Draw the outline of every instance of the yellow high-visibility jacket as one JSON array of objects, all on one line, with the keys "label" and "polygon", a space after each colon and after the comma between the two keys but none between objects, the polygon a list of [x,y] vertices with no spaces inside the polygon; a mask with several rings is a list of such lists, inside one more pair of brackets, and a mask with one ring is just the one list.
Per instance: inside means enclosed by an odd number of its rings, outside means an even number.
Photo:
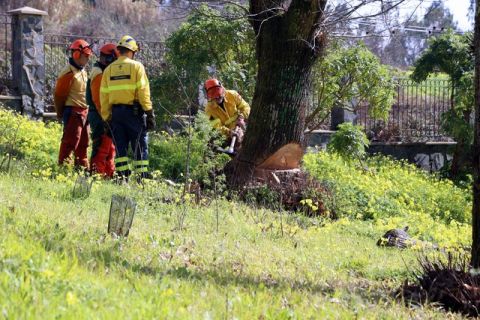
[{"label": "yellow high-visibility jacket", "polygon": [[228,136],[231,129],[235,128],[238,116],[241,115],[246,119],[248,118],[250,111],[250,106],[235,90],[225,90],[224,104],[225,110],[214,100],[208,102],[205,111],[213,127],[220,130],[223,134]]},{"label": "yellow high-visibility jacket", "polygon": [[102,78],[100,90],[101,112],[102,118],[106,121],[111,118],[112,108],[113,104],[119,104],[132,105],[136,102],[139,102],[143,109],[147,111],[152,109],[152,105],[150,97],[150,91],[149,82],[145,72],[144,66],[139,62],[124,56],[120,56],[117,60],[112,63],[104,70]]}]

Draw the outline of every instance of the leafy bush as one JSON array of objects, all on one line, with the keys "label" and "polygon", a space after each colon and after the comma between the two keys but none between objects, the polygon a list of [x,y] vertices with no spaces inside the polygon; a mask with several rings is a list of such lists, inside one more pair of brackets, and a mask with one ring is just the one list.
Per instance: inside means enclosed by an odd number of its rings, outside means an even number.
[{"label": "leafy bush", "polygon": [[31,169],[40,170],[49,168],[54,169],[57,167],[58,151],[62,130],[60,125],[54,122],[46,124],[39,121],[32,121],[11,111],[0,109],[0,163],[6,164],[7,158],[15,158],[26,162]]},{"label": "leafy bush", "polygon": [[356,159],[361,161],[364,156],[366,152],[365,149],[369,146],[369,141],[366,136],[361,126],[357,126],[347,122],[339,125],[339,130],[334,133],[327,147],[329,151],[335,152],[341,156],[346,160],[350,161]]},{"label": "leafy bush", "polygon": [[351,165],[337,155],[322,152],[317,154],[307,154],[304,159],[305,168],[315,177],[321,181],[328,183],[334,194],[335,200],[335,211],[337,216],[358,219],[373,220],[378,224],[390,229],[409,225],[412,233],[420,236],[425,240],[433,240],[441,238],[444,242],[449,244],[468,243],[471,218],[471,191],[457,187],[449,180],[439,180],[435,177],[411,165],[404,162],[395,161],[383,156],[377,156],[367,159],[366,163],[371,170],[367,171]]},{"label": "leafy bush", "polygon": [[[197,181],[208,186],[211,181],[211,175],[223,168],[227,161],[230,159],[228,155],[215,152],[216,147],[222,143],[222,138],[219,136],[217,131],[213,130],[204,113],[200,112],[195,119],[195,123],[191,131],[191,139],[189,160],[190,164],[190,179]],[[189,138],[186,131],[181,134],[170,136],[164,132],[151,135],[149,144],[150,152],[150,164],[152,169],[161,171],[164,177],[175,180],[184,180],[188,154],[187,151]]]}]

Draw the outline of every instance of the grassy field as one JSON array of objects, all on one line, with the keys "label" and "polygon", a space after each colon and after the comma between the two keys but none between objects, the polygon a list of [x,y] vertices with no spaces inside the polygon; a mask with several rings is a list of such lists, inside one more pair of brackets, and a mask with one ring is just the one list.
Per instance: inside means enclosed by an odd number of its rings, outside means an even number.
[{"label": "grassy field", "polygon": [[[402,300],[395,297],[395,293],[405,280],[412,279],[420,254],[435,254],[435,251],[415,247],[407,250],[377,247],[376,242],[387,229],[410,226],[411,235],[425,243],[437,243],[441,248],[468,246],[470,239],[471,192],[418,170],[410,165],[379,157],[368,159],[364,168],[327,153],[309,154],[304,159],[305,168],[331,192],[324,200],[326,207],[339,219],[309,218],[302,215],[262,209],[221,198],[203,198],[200,204],[180,200],[180,190],[151,179],[143,187],[134,183],[120,186],[104,181],[94,181],[91,196],[81,201],[71,196],[76,177],[72,170],[56,166],[58,142],[61,134],[61,126],[32,121],[12,113],[0,111],[0,263],[0,319],[354,319],[397,319],[460,318],[460,316],[446,313],[433,306],[406,307]],[[128,195],[137,201],[137,211],[129,237],[124,240],[107,235],[108,213],[112,194]],[[183,169],[182,146],[175,145],[160,157],[170,157],[170,161],[159,162],[155,168],[168,173],[165,163],[178,161]],[[191,172],[205,172],[205,165],[198,165]],[[174,142],[168,141],[161,146],[169,146]]]},{"label": "grassy field", "polygon": [[[391,318],[446,318],[446,314],[431,307],[408,308],[393,297],[393,293],[415,268],[418,251],[378,248],[375,243],[381,233],[371,222],[341,220],[331,222],[251,208],[238,203],[221,200],[200,206],[175,204],[175,191],[153,184],[142,189],[136,185],[120,187],[109,183],[95,183],[92,196],[85,200],[71,199],[72,178],[63,182],[14,174],[0,176],[0,226],[2,230],[0,241],[0,317],[9,319],[28,318],[46,319],[59,318],[91,319],[144,318],[173,319],[248,319]],[[110,198],[113,193],[129,194],[139,202],[130,236],[126,239],[115,239],[106,234]],[[184,228],[178,229],[179,221],[184,214]],[[171,198],[174,202],[169,204],[159,200]]]}]

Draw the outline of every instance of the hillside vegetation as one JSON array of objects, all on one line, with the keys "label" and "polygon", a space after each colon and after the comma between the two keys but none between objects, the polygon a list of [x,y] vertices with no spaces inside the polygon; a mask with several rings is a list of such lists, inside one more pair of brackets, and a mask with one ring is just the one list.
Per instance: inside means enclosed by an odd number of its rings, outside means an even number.
[{"label": "hillside vegetation", "polygon": [[118,38],[124,34],[128,34],[138,38],[153,41],[163,41],[169,33],[176,28],[183,19],[188,10],[180,5],[165,6],[161,9],[156,1],[142,1],[120,0],[111,1],[105,0],[88,0],[84,1],[76,0],[0,0],[0,13],[26,6],[46,11],[49,15],[45,17],[45,31],[48,33],[103,37],[114,37]]},{"label": "hillside vegetation", "polygon": [[[151,318],[184,319],[262,319],[375,318],[398,319],[423,318],[453,319],[461,316],[445,313],[432,306],[408,308],[394,294],[404,280],[413,278],[419,253],[434,254],[438,252],[427,247],[402,250],[377,247],[375,242],[388,228],[409,225],[415,238],[452,247],[469,245],[470,192],[417,170],[409,165],[378,157],[367,161],[368,170],[358,168],[326,153],[308,154],[304,166],[330,190],[331,196],[325,202],[338,217],[335,221],[324,217],[307,217],[302,214],[268,210],[217,197],[205,198],[198,204],[181,200],[181,189],[164,184],[161,177],[139,186],[135,183],[120,186],[107,181],[94,180],[91,194],[85,201],[71,197],[76,174],[67,168],[56,169],[56,155],[60,133],[60,126],[32,122],[8,112],[0,111],[0,133],[11,132],[15,137],[0,134],[0,159],[10,159],[10,166],[3,162],[0,178],[0,309],[4,318],[71,319]],[[128,195],[137,201],[137,211],[129,237],[123,240],[106,234],[111,194]]]}]

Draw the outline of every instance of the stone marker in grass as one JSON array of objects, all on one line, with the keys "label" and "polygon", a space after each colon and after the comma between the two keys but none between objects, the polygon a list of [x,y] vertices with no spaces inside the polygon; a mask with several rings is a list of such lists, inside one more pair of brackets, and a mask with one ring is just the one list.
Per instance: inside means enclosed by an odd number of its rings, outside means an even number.
[{"label": "stone marker in grass", "polygon": [[88,181],[88,180],[85,176],[79,175],[78,175],[73,189],[72,192],[72,197],[75,199],[85,199],[89,197],[91,189],[92,183],[92,181]]},{"label": "stone marker in grass", "polygon": [[132,199],[124,196],[118,195],[112,195],[108,227],[108,234],[114,234],[120,237],[124,237],[128,236],[132,223],[136,208],[136,202]]}]

